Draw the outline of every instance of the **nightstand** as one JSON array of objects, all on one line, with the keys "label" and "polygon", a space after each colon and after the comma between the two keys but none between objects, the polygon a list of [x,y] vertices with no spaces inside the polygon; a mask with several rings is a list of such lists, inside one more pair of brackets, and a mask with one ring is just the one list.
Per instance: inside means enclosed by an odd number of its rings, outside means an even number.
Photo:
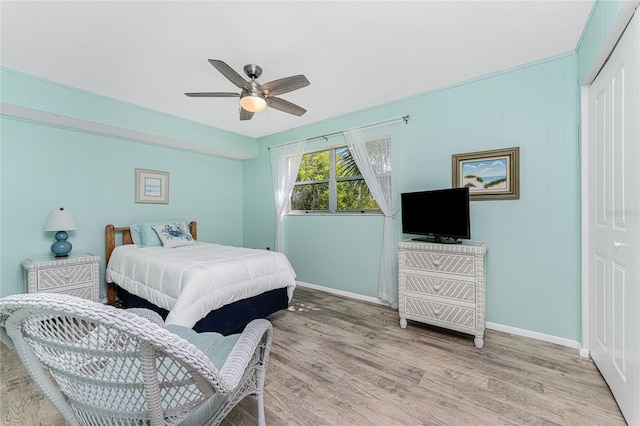
[{"label": "nightstand", "polygon": [[99,265],[100,257],[89,253],[71,253],[67,258],[56,258],[52,255],[44,257],[24,259],[21,263],[24,269],[25,290],[30,293],[46,292],[67,294],[99,302]]}]

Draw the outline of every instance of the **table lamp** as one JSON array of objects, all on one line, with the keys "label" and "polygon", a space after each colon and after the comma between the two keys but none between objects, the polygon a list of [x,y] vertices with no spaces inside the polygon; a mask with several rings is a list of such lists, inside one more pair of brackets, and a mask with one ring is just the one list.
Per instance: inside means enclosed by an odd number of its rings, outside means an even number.
[{"label": "table lamp", "polygon": [[67,241],[68,236],[67,231],[77,230],[76,222],[71,212],[61,207],[59,210],[52,210],[50,213],[45,227],[45,231],[56,231],[55,237],[56,241],[51,246],[51,250],[55,255],[56,258],[67,257],[72,248],[71,243]]}]

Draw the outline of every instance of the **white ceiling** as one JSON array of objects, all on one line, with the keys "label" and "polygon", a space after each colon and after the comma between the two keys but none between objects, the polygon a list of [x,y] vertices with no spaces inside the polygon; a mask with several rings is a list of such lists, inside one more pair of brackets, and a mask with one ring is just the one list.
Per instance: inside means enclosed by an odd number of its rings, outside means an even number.
[{"label": "white ceiling", "polygon": [[[258,137],[417,94],[516,66],[574,50],[594,1],[276,1],[150,1],[128,2],[104,1],[29,2],[0,1],[1,26],[1,66],[252,137]],[[275,110],[256,114],[251,121],[239,121],[237,98],[187,98],[183,92],[212,91],[238,92],[237,88],[206,61],[210,58],[223,60],[243,76],[244,64],[255,63],[264,68],[260,83],[303,73],[311,83],[308,87],[280,96],[309,110],[304,116],[298,117]]]}]

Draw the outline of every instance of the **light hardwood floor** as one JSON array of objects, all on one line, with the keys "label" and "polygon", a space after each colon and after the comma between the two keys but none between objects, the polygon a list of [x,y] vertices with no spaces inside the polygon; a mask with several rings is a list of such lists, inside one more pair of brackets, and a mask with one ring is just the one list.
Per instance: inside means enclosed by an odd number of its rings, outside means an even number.
[{"label": "light hardwood floor", "polygon": [[[274,326],[274,335],[265,391],[266,418],[269,425],[510,425],[537,424],[580,425],[625,425],[624,421],[606,384],[591,361],[580,357],[575,349],[490,330],[486,333],[484,349],[475,349],[472,337],[411,322],[405,330],[400,329],[397,311],[384,307],[298,286],[289,310],[274,314],[270,318]],[[62,420],[33,384],[13,352],[1,345],[1,425],[63,425]],[[246,397],[230,414],[222,425],[256,425],[255,400]]]}]

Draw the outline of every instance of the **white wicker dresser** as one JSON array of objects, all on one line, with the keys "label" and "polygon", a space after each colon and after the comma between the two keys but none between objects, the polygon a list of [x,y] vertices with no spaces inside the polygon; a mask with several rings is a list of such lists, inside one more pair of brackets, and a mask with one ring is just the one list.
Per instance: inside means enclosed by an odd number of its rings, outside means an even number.
[{"label": "white wicker dresser", "polygon": [[53,255],[39,258],[29,258],[22,261],[24,272],[25,290],[31,293],[43,292],[54,293],[63,293],[99,302],[99,265],[100,257],[92,254],[79,252],[70,254],[67,258],[56,259]]},{"label": "white wicker dresser", "polygon": [[477,348],[482,348],[484,344],[485,316],[485,270],[487,246],[484,242],[465,240],[459,244],[444,244],[406,240],[399,243],[399,304],[400,326],[406,328],[408,319],[474,335],[474,343]]}]

